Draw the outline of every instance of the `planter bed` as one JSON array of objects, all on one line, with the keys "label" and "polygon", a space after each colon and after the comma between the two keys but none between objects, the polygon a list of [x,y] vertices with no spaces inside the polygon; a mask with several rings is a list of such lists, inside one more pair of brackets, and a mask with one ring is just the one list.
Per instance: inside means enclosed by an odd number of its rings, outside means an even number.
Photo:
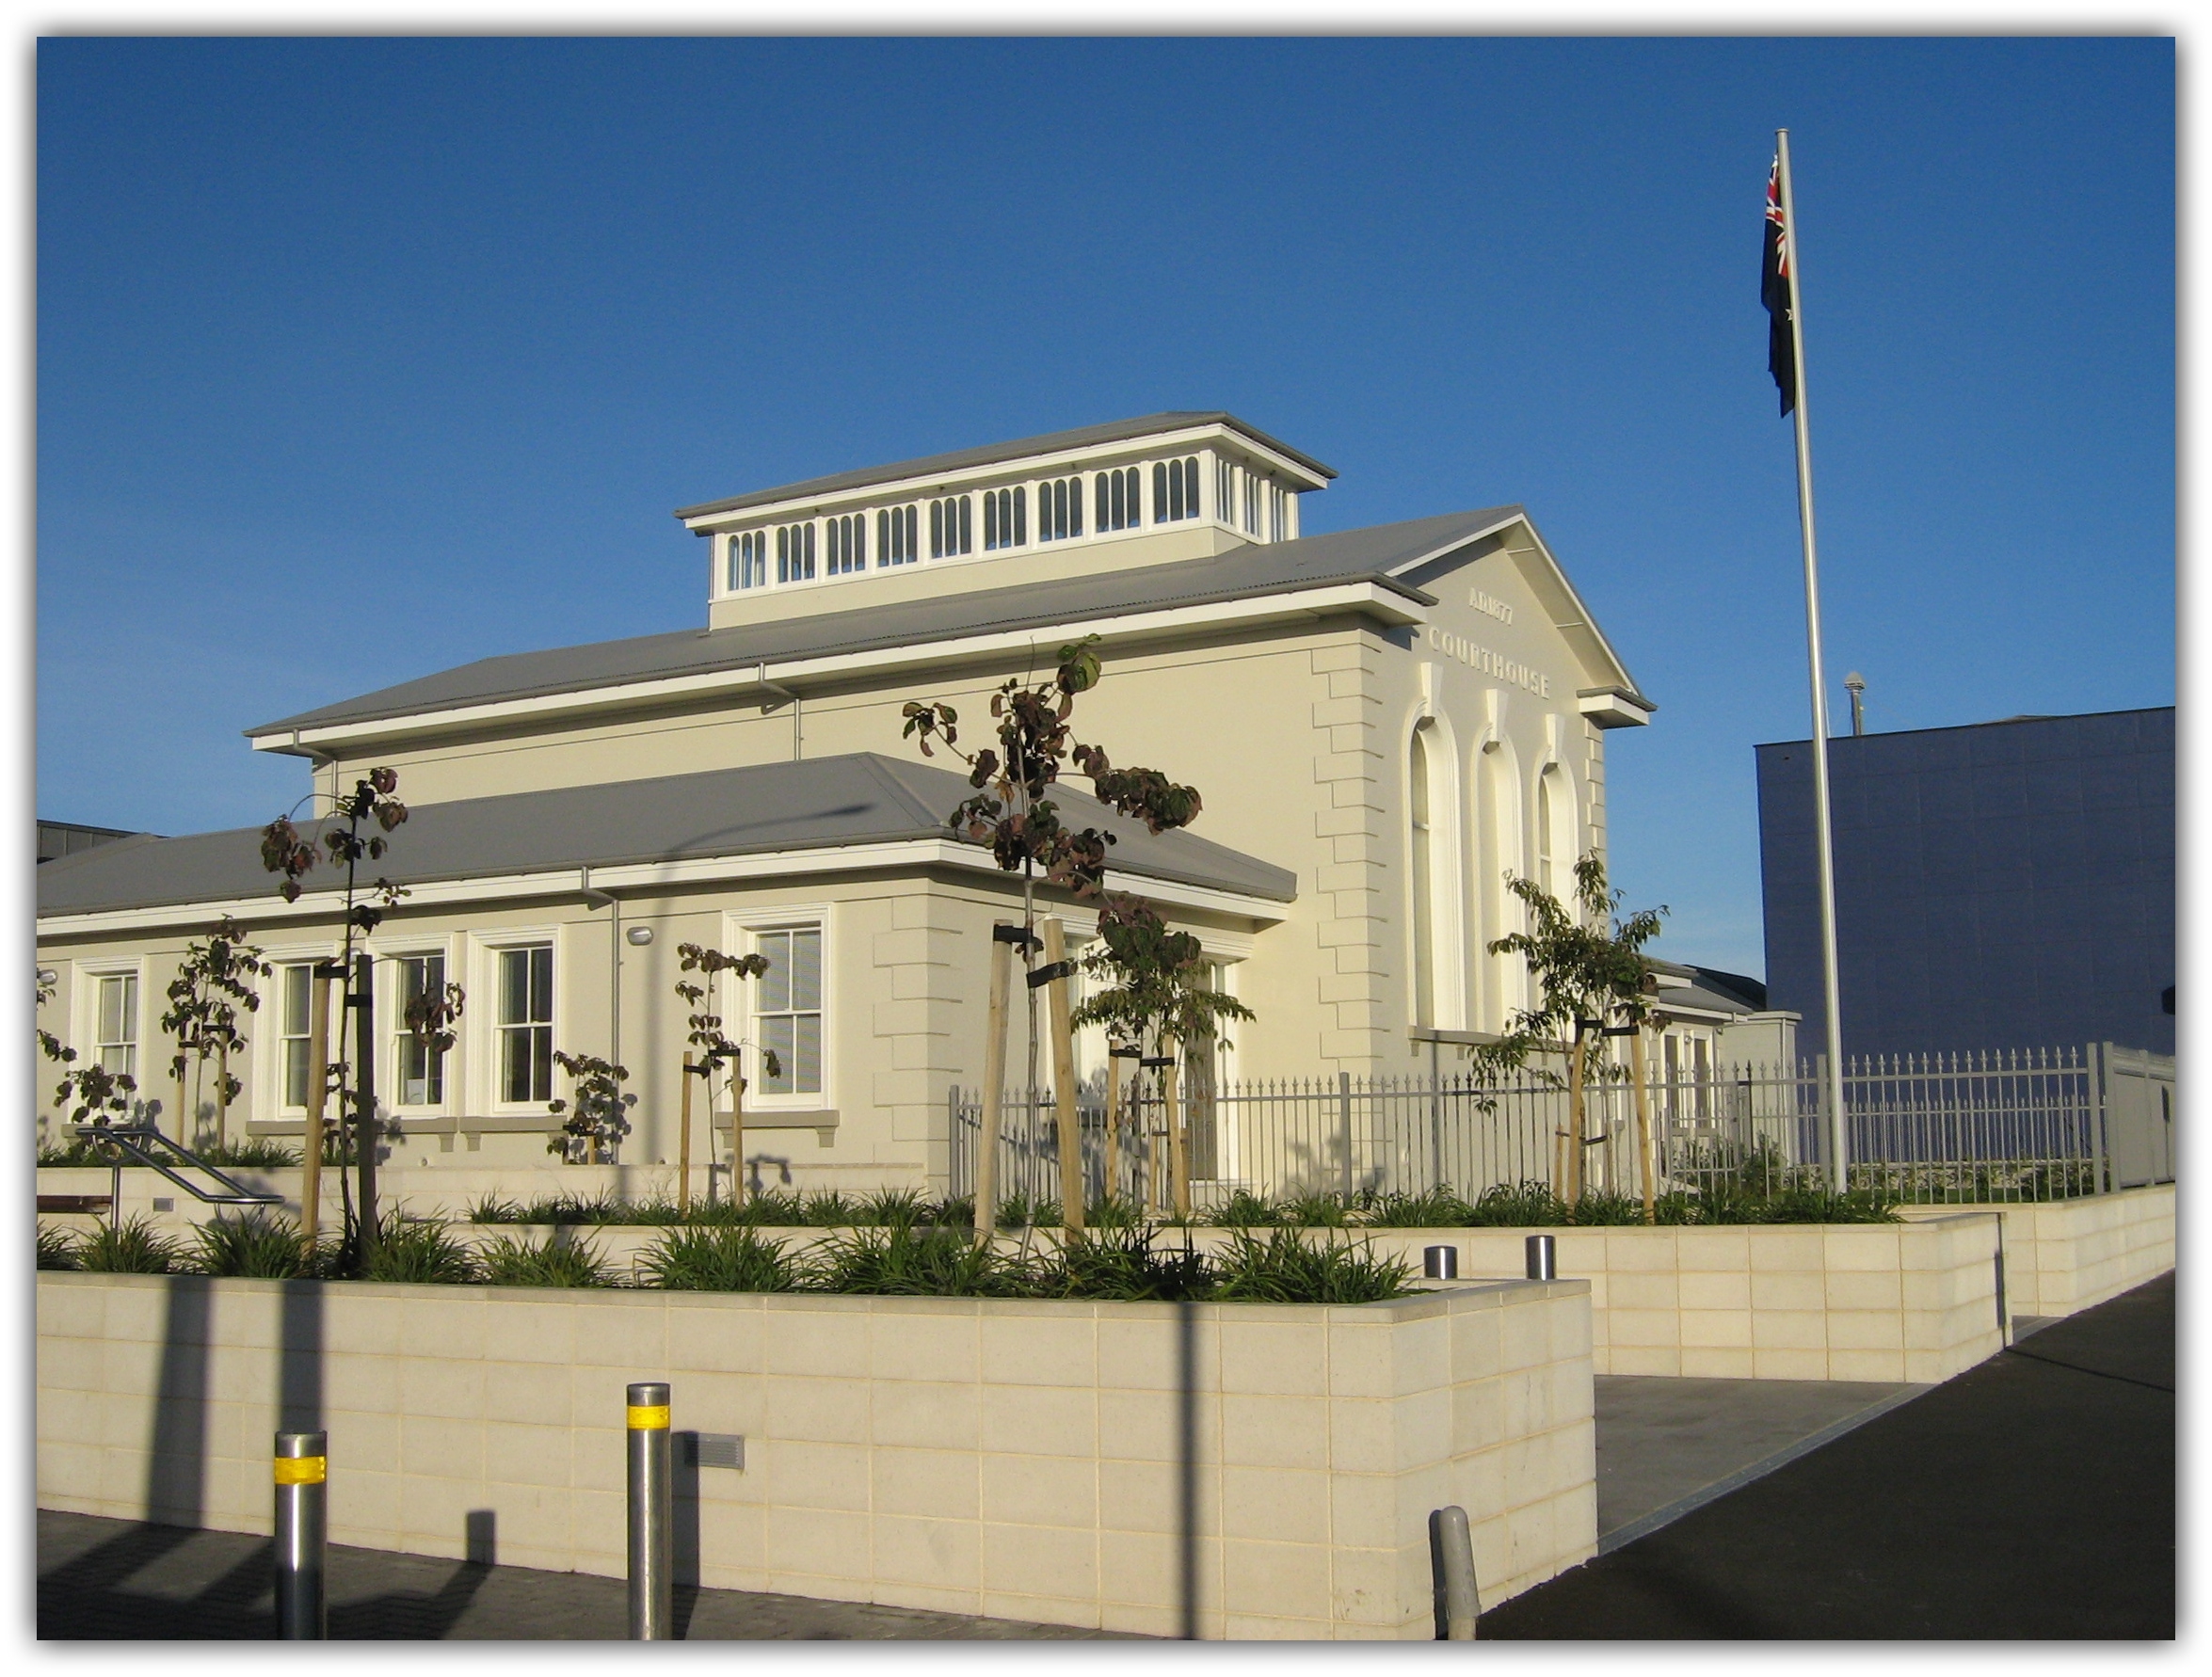
[{"label": "planter bed", "polygon": [[1427,1514],[1451,1502],[1468,1509],[1485,1607],[1594,1555],[1596,1532],[1588,1281],[1474,1283],[1366,1306],[1192,1305],[404,1286],[40,1272],[38,1278],[40,1506],[250,1532],[269,1530],[268,1439],[278,1426],[323,1425],[330,1431],[332,1541],[459,1557],[489,1513],[502,1561],[620,1576],[624,1569],[623,1385],[640,1378],[670,1381],[677,1428],[743,1436],[743,1470],[698,1469],[688,1521],[699,1583],[1162,1634],[1217,1637],[1427,1638],[1434,1633]]}]

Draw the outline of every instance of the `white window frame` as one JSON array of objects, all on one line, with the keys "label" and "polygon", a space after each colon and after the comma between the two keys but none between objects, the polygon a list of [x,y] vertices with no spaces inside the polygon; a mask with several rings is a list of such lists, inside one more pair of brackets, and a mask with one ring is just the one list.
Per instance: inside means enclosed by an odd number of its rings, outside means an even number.
[{"label": "white window frame", "polygon": [[139,1099],[149,1097],[150,1086],[146,1071],[149,1038],[149,1005],[150,984],[146,957],[73,963],[72,989],[78,1001],[71,1033],[72,1044],[78,1047],[80,1065],[101,1064],[100,1014],[104,979],[129,977],[136,980],[136,1004],[133,1012],[132,1063],[127,1074],[134,1078]]},{"label": "white window frame", "polygon": [[[474,934],[468,993],[473,998],[464,1015],[464,1026],[474,1021],[467,1039],[481,1046],[482,1053],[469,1055],[474,1064],[473,1083],[484,1112],[496,1115],[546,1114],[551,1100],[559,1097],[560,1073],[555,1065],[546,1100],[511,1101],[505,1096],[505,1062],[501,1018],[502,955],[510,950],[549,945],[553,951],[552,1045],[556,1051],[563,1048],[566,1028],[563,976],[565,957],[559,925],[505,928],[497,932]],[[449,1072],[446,1093],[449,1103],[454,1098],[456,1085]]]},{"label": "white window frame", "polygon": [[818,1092],[766,1093],[760,1064],[761,1018],[758,1005],[760,979],[723,976],[718,998],[727,1034],[744,1046],[746,1108],[769,1111],[837,1110],[837,1059],[841,1019],[835,914],[831,903],[790,903],[725,914],[723,949],[738,953],[758,953],[763,934],[811,927],[819,931],[821,942],[820,1005],[821,1028],[821,1087]]},{"label": "white window frame", "polygon": [[[417,1103],[403,1100],[405,1052],[411,1038],[405,1022],[406,993],[404,962],[412,959],[434,958],[442,960],[445,982],[454,982],[463,955],[447,940],[403,943],[376,954],[378,977],[378,1009],[385,1045],[385,1064],[378,1077],[379,1100],[395,1110],[419,1115],[441,1114],[453,1107],[462,1070],[461,1058],[466,1024],[476,1004],[474,995],[463,988],[468,998],[454,1046],[441,1056],[441,1094],[436,1102]],[[553,982],[556,1011],[558,1006],[560,959],[556,939]]]},{"label": "white window frame", "polygon": [[[249,1075],[254,1114],[281,1120],[305,1117],[306,1107],[285,1102],[283,1013],[285,972],[288,967],[335,960],[340,946],[334,945],[288,945],[264,949],[262,959],[274,969],[270,977],[255,981],[263,1004],[252,1017],[260,1022],[259,1029],[249,1029],[249,1049],[255,1063]],[[328,1045],[329,1057],[333,1062],[346,1057],[345,1046],[335,1038]],[[333,1032],[344,1032],[334,1008]],[[258,1051],[265,1040],[269,1052]]]}]

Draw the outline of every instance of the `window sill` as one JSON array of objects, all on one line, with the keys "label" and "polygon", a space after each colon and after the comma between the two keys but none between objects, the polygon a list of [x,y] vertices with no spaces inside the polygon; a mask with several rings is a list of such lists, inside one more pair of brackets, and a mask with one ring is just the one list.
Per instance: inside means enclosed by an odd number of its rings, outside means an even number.
[{"label": "window sill", "polygon": [[[833,1110],[757,1109],[747,1107],[744,1116],[746,1129],[779,1128],[834,1128],[840,1124],[840,1112]],[[713,1124],[716,1130],[727,1131],[731,1127],[729,1112],[716,1112]]]}]

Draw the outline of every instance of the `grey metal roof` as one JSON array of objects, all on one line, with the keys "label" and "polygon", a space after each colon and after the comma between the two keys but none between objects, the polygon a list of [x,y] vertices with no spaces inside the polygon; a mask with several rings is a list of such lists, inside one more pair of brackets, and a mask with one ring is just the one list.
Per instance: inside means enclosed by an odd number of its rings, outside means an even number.
[{"label": "grey metal roof", "polygon": [[[859,754],[422,806],[393,836],[389,854],[364,872],[409,885],[592,866],[817,850],[898,839],[949,837],[945,817],[971,792],[966,775],[924,763]],[[168,838],[134,837],[46,863],[36,871],[40,916],[277,896],[280,878],[263,870],[255,828]],[[1152,835],[1068,784],[1054,794],[1066,822],[1115,834],[1109,862],[1117,871],[1287,902],[1296,895],[1293,872],[1185,831]],[[334,885],[340,876],[326,865],[308,876],[311,886]]]},{"label": "grey metal roof", "polygon": [[1522,511],[1516,504],[1240,548],[1217,556],[970,592],[713,631],[686,631],[486,659],[248,728],[248,738],[325,725],[393,719],[457,707],[585,691],[632,682],[931,643],[952,637],[1067,625],[1129,612],[1206,604],[1358,581],[1372,582],[1421,605],[1435,598],[1392,574],[1455,542],[1491,528]]},{"label": "grey metal roof", "polygon": [[1223,423],[1326,478],[1336,478],[1337,471],[1225,411],[1171,411],[833,474],[677,509],[674,516],[681,519],[794,500],[824,497],[881,483],[953,473],[1029,456],[1129,440],[1208,423]]}]

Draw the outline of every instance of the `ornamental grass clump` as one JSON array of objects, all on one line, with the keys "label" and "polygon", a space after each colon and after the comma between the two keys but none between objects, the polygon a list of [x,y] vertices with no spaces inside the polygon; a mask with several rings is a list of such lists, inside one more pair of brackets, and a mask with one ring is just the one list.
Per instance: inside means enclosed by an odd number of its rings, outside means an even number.
[{"label": "ornamental grass clump", "polygon": [[444,1223],[409,1219],[395,1211],[381,1220],[377,1241],[362,1279],[377,1282],[464,1284],[477,1280],[477,1268],[469,1251],[446,1230]]},{"label": "ornamental grass clump", "polygon": [[75,1267],[86,1271],[110,1273],[162,1274],[176,1272],[182,1266],[182,1255],[174,1241],[159,1233],[143,1216],[136,1216],[119,1226],[111,1222],[77,1239],[74,1245]]},{"label": "ornamental grass clump", "polygon": [[800,1277],[782,1243],[764,1238],[752,1228],[733,1226],[687,1226],[670,1230],[637,1258],[637,1267],[647,1285],[672,1290],[744,1292],[786,1292],[793,1290]]},{"label": "ornamental grass clump", "polygon": [[1032,1278],[1019,1259],[1008,1259],[953,1228],[891,1227],[883,1229],[860,1228],[834,1236],[815,1250],[804,1282],[805,1289],[830,1293],[912,1296],[986,1297],[1026,1296],[1032,1289]]},{"label": "ornamental grass clump", "polygon": [[537,1245],[521,1237],[498,1236],[479,1247],[473,1256],[482,1280],[489,1285],[539,1287],[588,1287],[611,1285],[612,1279],[599,1253],[588,1241],[570,1242],[555,1238]]},{"label": "ornamental grass clump", "polygon": [[37,1229],[37,1268],[42,1270],[75,1270],[80,1267],[76,1255],[77,1238],[68,1230],[41,1225]]},{"label": "ornamental grass clump", "polygon": [[1210,1296],[1216,1301],[1278,1303],[1361,1304],[1399,1298],[1410,1293],[1411,1267],[1402,1259],[1375,1254],[1370,1242],[1332,1239],[1309,1243],[1295,1230],[1273,1231],[1264,1242],[1242,1231],[1234,1232],[1228,1245],[1215,1256],[1216,1281]]},{"label": "ornamental grass clump", "polygon": [[1061,1246],[1039,1265],[1032,1287],[1036,1296],[1050,1298],[1129,1301],[1195,1301],[1210,1296],[1215,1277],[1207,1256],[1189,1248],[1160,1250],[1151,1232],[1136,1226],[1099,1226],[1069,1233]]},{"label": "ornamental grass clump", "polygon": [[218,1213],[194,1231],[197,1246],[188,1262],[194,1271],[213,1276],[263,1279],[325,1278],[334,1270],[338,1254],[334,1244],[319,1241],[312,1248],[306,1246],[294,1221],[255,1206],[241,1214]]},{"label": "ornamental grass clump", "polygon": [[1450,1189],[1437,1187],[1418,1194],[1394,1191],[1384,1193],[1364,1209],[1362,1221],[1367,1226],[1401,1228],[1433,1228],[1467,1226],[1475,1212],[1466,1200]]}]

